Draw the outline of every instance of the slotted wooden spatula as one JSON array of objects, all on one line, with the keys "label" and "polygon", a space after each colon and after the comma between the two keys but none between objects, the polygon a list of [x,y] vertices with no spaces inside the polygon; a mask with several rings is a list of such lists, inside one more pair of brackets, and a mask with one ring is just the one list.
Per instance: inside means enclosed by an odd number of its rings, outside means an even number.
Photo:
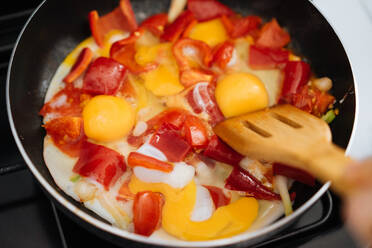
[{"label": "slotted wooden spatula", "polygon": [[273,161],[283,163],[303,169],[309,172],[322,181],[332,181],[332,187],[338,192],[344,194],[350,190],[350,187],[344,183],[343,177],[346,167],[352,160],[344,155],[344,150],[331,143],[331,132],[326,122],[311,115],[290,105],[279,105],[279,106],[233,118],[224,121],[215,126],[214,131],[218,136],[238,152],[251,158],[268,161]]}]

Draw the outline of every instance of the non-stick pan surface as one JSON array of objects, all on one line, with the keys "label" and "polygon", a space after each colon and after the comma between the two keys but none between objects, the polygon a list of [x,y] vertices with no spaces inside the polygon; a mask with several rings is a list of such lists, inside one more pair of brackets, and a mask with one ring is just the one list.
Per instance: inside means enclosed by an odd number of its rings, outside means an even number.
[{"label": "non-stick pan surface", "polygon": [[[42,156],[44,131],[41,127],[41,118],[38,113],[43,104],[44,97],[50,81],[56,70],[65,57],[77,44],[90,35],[87,17],[90,10],[95,9],[102,15],[117,7],[118,2],[114,0],[77,0],[48,0],[43,3],[29,20],[20,36],[14,51],[9,68],[7,86],[7,97],[8,111],[12,130],[21,153],[31,170],[43,187],[60,208],[84,226],[102,236],[116,243],[124,246],[128,245],[124,238],[142,242],[151,242],[145,238],[134,234],[130,234],[111,226],[101,218],[87,209],[60,190],[53,180],[45,164]],[[224,0],[223,2],[242,15],[253,14],[261,16],[268,21],[275,16],[290,32],[292,39],[292,47],[295,52],[304,55],[308,60],[317,76],[326,76],[331,77],[334,83],[333,94],[340,100],[349,90],[353,91],[353,79],[348,59],[340,41],[330,25],[308,0]],[[298,216],[311,206],[327,189],[327,184],[314,189],[303,187],[303,194],[299,194],[295,203],[296,212],[291,217],[283,219],[268,227],[247,236],[242,235],[229,239],[208,242],[188,243],[174,243],[170,242],[166,245],[197,246],[222,246],[234,244],[244,246],[258,241],[267,238],[295,220]],[[351,94],[340,107],[340,114],[331,126],[335,143],[343,147],[347,146],[353,126],[355,109],[355,98]],[[138,22],[153,14],[167,11],[169,4],[169,0],[131,0]],[[165,245],[157,241],[156,245]]]}]

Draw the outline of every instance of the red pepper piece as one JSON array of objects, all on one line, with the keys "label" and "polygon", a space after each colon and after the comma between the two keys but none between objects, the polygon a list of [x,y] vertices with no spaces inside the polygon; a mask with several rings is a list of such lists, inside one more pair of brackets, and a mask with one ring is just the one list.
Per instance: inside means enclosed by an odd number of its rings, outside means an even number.
[{"label": "red pepper piece", "polygon": [[164,199],[161,193],[148,191],[143,191],[145,192],[140,192],[136,194],[133,205],[133,214],[134,232],[138,234],[146,236],[150,236],[154,231],[160,227],[162,211],[162,208],[164,204]]},{"label": "red pepper piece", "polygon": [[120,0],[120,2],[119,6],[124,17],[125,17],[129,27],[129,31],[133,32],[135,30],[139,27],[138,26],[132,6],[130,2],[130,0]]},{"label": "red pepper piece", "polygon": [[191,23],[195,20],[195,18],[192,12],[187,10],[186,10],[178,16],[176,20],[172,23],[170,25],[166,26],[163,34],[161,37],[162,40],[167,41],[174,42],[180,38],[182,34],[189,25]]},{"label": "red pepper piece", "polygon": [[63,80],[63,81],[67,83],[71,83],[74,81],[83,73],[90,63],[92,59],[93,55],[93,53],[89,47],[85,47],[87,48],[82,49],[77,59],[71,69],[69,73]]},{"label": "red pepper piece", "polygon": [[183,126],[183,132],[187,142],[194,148],[201,149],[207,147],[208,143],[208,134],[206,129],[203,123],[200,119],[195,116],[191,115],[187,116]]},{"label": "red pepper piece", "polygon": [[169,123],[163,123],[162,125],[152,137],[150,141],[150,144],[162,151],[170,162],[178,162],[183,160],[189,152],[191,150],[191,146],[180,136],[178,128]]},{"label": "red pepper piece", "polygon": [[284,99],[290,98],[290,100],[284,100],[296,107],[319,117],[324,114],[327,109],[333,103],[335,98],[331,95],[325,92],[323,92],[315,88],[312,88],[305,84],[298,93],[294,94]]},{"label": "red pepper piece", "polygon": [[216,0],[188,0],[188,5],[187,3],[188,10],[190,10],[195,16],[198,21],[204,21],[213,19],[224,15],[229,16],[229,15],[233,15],[234,13],[230,8],[224,5]]},{"label": "red pepper piece", "polygon": [[143,28],[148,30],[155,35],[159,37],[163,34],[166,23],[167,25],[168,19],[168,15],[164,13],[160,13],[152,16],[148,18],[141,23],[140,28]]},{"label": "red pepper piece", "polygon": [[226,144],[215,135],[210,139],[210,140],[207,147],[203,153],[203,155],[213,159],[217,161],[221,162],[235,166],[239,166],[240,161],[244,158],[241,154],[238,153]]},{"label": "red pepper piece", "polygon": [[231,200],[231,197],[227,197],[224,193],[222,189],[214,186],[212,186],[202,185],[206,188],[207,188],[211,196],[215,206],[215,209],[219,209],[218,208],[229,204]]},{"label": "red pepper piece", "polygon": [[258,29],[262,22],[262,20],[260,17],[256,16],[239,17],[235,16],[232,17],[222,16],[221,20],[223,23],[230,37],[234,39],[245,36],[252,33],[254,31],[258,30]]},{"label": "red pepper piece", "polygon": [[120,176],[124,173],[126,169],[126,165],[124,161],[124,156],[117,152],[104,146],[91,143],[87,141],[84,141],[81,148],[79,160],[78,160],[73,169],[74,172],[79,174],[82,176],[91,178],[102,184],[107,191],[110,185],[114,184]]},{"label": "red pepper piece", "polygon": [[117,93],[123,81],[126,74],[126,68],[121,64],[112,59],[104,57],[99,57],[91,64],[86,73],[84,77],[83,84],[83,92],[94,95],[113,95]]},{"label": "red pepper piece", "polygon": [[223,120],[224,120],[224,117],[218,106],[216,102],[215,95],[214,96],[215,88],[213,84],[200,83],[195,85],[193,89],[188,92],[186,96],[188,102],[192,108],[195,113],[199,114],[205,111],[209,116],[209,123],[213,126]]},{"label": "red pepper piece", "polygon": [[165,162],[159,160],[155,158],[139,153],[135,152],[131,152],[128,157],[128,165],[131,167],[141,166],[146,168],[151,169],[159,170],[165,172],[170,172],[174,169],[173,168],[172,164]]},{"label": "red pepper piece", "polygon": [[308,63],[301,61],[288,61],[284,69],[284,80],[282,88],[282,92],[281,95],[285,97],[285,95],[298,93],[299,89],[304,85],[308,83],[310,76],[310,66]]},{"label": "red pepper piece", "polygon": [[173,45],[172,50],[178,65],[181,71],[184,70],[190,69],[191,67],[190,62],[189,64],[188,59],[184,53],[184,49],[187,48],[191,48],[196,50],[197,56],[201,63],[201,65],[208,66],[212,57],[211,58],[212,52],[212,51],[208,44],[204,42],[187,38],[183,38],[179,40]]},{"label": "red pepper piece", "polygon": [[57,118],[52,120],[48,122],[43,126],[47,132],[47,134],[51,136],[53,143],[65,153],[72,157],[78,157],[80,153],[81,146],[84,139],[83,125],[83,121],[81,117],[70,117],[66,116],[66,117]]},{"label": "red pepper piece", "polygon": [[83,94],[82,93],[81,89],[76,88],[71,84],[67,84],[66,87],[53,96],[53,98],[45,104],[40,111],[39,114],[45,117],[49,114],[52,114],[56,118],[66,116],[81,116],[82,108],[81,104],[84,100],[89,99],[89,95]]},{"label": "red pepper piece", "polygon": [[187,88],[191,86],[201,82],[205,83],[211,83],[215,81],[216,80],[215,76],[212,72],[197,68],[192,68],[194,69],[188,69],[181,71],[180,76],[180,80],[181,84]]},{"label": "red pepper piece", "polygon": [[130,36],[129,37],[116,42],[111,46],[110,53],[110,57],[127,67],[133,74],[138,74],[152,70],[157,68],[158,64],[156,63],[149,63],[143,66],[139,65],[135,60],[136,49],[135,48],[135,43],[138,39],[144,33],[144,29],[139,29]]},{"label": "red pepper piece", "polygon": [[118,30],[128,31],[132,32],[138,28],[134,13],[129,0],[121,0],[119,6],[111,12],[104,16],[100,18],[97,11],[91,11],[88,16],[92,35],[98,45],[101,47],[103,46],[105,36],[109,31],[117,29]]},{"label": "red pepper piece", "polygon": [[310,186],[314,186],[315,184],[315,178],[310,174],[303,170],[286,165],[278,163],[274,163],[273,166],[273,171],[274,175],[282,175],[308,185]]},{"label": "red pepper piece", "polygon": [[178,108],[170,108],[166,110],[157,115],[148,121],[147,122],[147,126],[148,124],[147,130],[142,134],[138,136],[134,136],[132,133],[128,136],[127,141],[131,146],[138,147],[144,143],[144,141],[145,137],[152,133],[154,133],[156,129],[157,129],[164,123],[169,123],[173,125],[179,129],[181,129],[186,117],[189,114],[188,111]]},{"label": "red pepper piece", "polygon": [[226,180],[225,188],[232,190],[241,191],[245,192],[251,195],[257,199],[264,200],[281,200],[281,197],[265,186],[257,179],[253,176],[247,171],[243,169],[239,166],[235,166],[229,177]]},{"label": "red pepper piece", "polygon": [[284,67],[287,62],[288,62],[289,56],[289,52],[285,50],[280,49],[266,48],[258,47],[254,45],[250,45],[249,60],[249,64],[251,68],[256,69],[271,69],[280,68]]},{"label": "red pepper piece", "polygon": [[266,47],[273,48],[277,49],[282,48],[287,45],[291,41],[289,33],[282,28],[280,26],[275,18],[274,19],[263,26],[260,32],[260,34],[256,42],[256,45],[262,47]]},{"label": "red pepper piece", "polygon": [[212,59],[211,64],[215,64],[220,68],[223,70],[224,70],[231,59],[233,55],[234,49],[234,45],[231,41],[227,41],[223,43],[218,45],[213,49],[212,54]]}]

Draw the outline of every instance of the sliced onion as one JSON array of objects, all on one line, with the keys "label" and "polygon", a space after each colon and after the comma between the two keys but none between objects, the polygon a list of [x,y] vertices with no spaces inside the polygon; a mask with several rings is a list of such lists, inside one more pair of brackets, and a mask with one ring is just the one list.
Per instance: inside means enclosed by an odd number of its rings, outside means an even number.
[{"label": "sliced onion", "polygon": [[287,216],[293,213],[292,204],[288,190],[288,183],[287,178],[283,176],[278,175],[276,176],[275,177],[275,187],[279,192],[280,195],[282,199],[283,207],[284,205],[285,215]]},{"label": "sliced onion", "polygon": [[187,2],[187,0],[172,0],[171,3],[168,13],[168,20],[170,23],[172,22],[178,17],[185,7]]},{"label": "sliced onion", "polygon": [[84,201],[89,201],[94,199],[96,194],[97,188],[95,185],[83,179],[82,179],[75,183],[74,190],[76,194],[80,199],[81,201],[86,202]]},{"label": "sliced onion", "polygon": [[139,136],[141,135],[147,130],[148,126],[146,122],[142,121],[138,121],[138,122],[133,130],[133,135],[135,136]]},{"label": "sliced onion", "polygon": [[325,92],[329,91],[332,87],[332,80],[330,78],[326,77],[321,77],[323,78],[319,78],[312,81],[313,85],[318,89],[324,92]]}]

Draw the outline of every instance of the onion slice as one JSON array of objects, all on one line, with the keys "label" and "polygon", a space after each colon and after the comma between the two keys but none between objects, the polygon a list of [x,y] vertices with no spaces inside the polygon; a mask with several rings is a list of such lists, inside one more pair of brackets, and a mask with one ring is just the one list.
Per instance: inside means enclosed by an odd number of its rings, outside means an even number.
[{"label": "onion slice", "polygon": [[286,177],[280,175],[276,175],[278,176],[275,176],[275,186],[277,190],[278,190],[282,200],[283,206],[284,204],[285,215],[287,216],[293,213],[292,204],[288,190],[288,181]]},{"label": "onion slice", "polygon": [[187,0],[172,0],[170,6],[168,13],[168,21],[171,23],[178,17],[185,7],[187,3]]}]

